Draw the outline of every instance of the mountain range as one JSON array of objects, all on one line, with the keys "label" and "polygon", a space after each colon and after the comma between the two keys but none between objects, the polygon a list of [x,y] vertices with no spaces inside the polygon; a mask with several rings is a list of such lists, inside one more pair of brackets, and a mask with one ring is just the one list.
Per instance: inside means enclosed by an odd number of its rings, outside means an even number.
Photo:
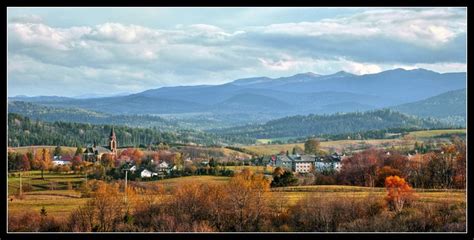
[{"label": "mountain range", "polygon": [[[465,118],[466,92],[466,73],[439,73],[424,69],[405,70],[400,68],[374,74],[356,75],[342,71],[328,75],[320,75],[309,72],[286,77],[275,78],[261,77],[239,79],[220,85],[209,85],[166,87],[148,90],[139,93],[122,96],[82,99],[49,96],[31,97],[18,96],[9,98],[9,102],[16,101],[28,102],[51,107],[82,109],[110,115],[150,115],[165,116],[178,121],[188,122],[197,119],[210,124],[205,128],[229,127],[250,124],[262,124],[270,120],[294,115],[323,114],[358,112],[387,108],[422,117],[435,117],[448,118],[454,116]],[[231,126],[219,123],[232,122]]]}]

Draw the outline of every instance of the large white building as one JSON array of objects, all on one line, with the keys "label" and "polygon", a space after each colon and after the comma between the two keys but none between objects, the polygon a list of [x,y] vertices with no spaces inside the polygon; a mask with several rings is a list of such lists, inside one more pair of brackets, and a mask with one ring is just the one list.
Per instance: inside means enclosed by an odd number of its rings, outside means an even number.
[{"label": "large white building", "polygon": [[271,158],[271,166],[281,167],[290,170],[294,172],[303,173],[308,173],[314,171],[320,172],[328,170],[334,170],[339,171],[341,164],[341,160],[342,156],[337,154],[333,154],[325,157],[318,157],[314,155],[298,155],[300,154],[292,155],[281,154]]}]

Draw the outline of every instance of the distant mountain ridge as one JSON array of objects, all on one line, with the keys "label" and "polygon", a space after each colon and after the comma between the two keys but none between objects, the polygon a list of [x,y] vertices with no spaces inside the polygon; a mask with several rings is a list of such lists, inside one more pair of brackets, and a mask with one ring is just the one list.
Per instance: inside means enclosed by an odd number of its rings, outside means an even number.
[{"label": "distant mountain ridge", "polygon": [[273,119],[300,114],[330,114],[338,112],[345,112],[364,111],[396,106],[423,100],[446,92],[466,88],[466,73],[439,73],[423,69],[406,70],[402,69],[394,69],[374,74],[356,75],[342,71],[328,75],[322,75],[311,73],[302,73],[287,77],[273,78],[263,77],[239,79],[220,85],[209,85],[166,87],[144,91],[139,93],[121,96],[87,99],[79,99],[59,97],[12,97],[9,101],[24,101],[54,107],[77,108],[117,115],[142,114],[202,114],[216,116],[236,116],[235,123],[248,124],[248,116],[252,115],[256,119]]}]

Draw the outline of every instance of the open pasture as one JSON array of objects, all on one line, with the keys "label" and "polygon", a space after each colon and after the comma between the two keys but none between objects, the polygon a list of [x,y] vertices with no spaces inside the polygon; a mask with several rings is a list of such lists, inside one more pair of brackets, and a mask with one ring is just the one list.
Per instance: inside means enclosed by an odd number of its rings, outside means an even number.
[{"label": "open pasture", "polygon": [[[384,148],[397,147],[402,145],[403,141],[400,139],[373,139],[369,140],[348,140],[326,141],[322,141],[320,144],[321,149],[328,152],[335,151],[340,151],[344,149],[348,150],[350,149],[354,151],[365,148],[371,147]],[[304,149],[304,143],[292,143],[290,144],[274,144],[254,145],[244,146],[243,148],[261,155],[270,155],[288,151],[291,152],[294,147],[297,146]]]},{"label": "open pasture", "polygon": [[418,131],[414,131],[409,133],[409,136],[411,136],[417,139],[431,138],[435,138],[443,135],[458,134],[466,134],[466,129],[444,129],[440,130],[434,130]]}]

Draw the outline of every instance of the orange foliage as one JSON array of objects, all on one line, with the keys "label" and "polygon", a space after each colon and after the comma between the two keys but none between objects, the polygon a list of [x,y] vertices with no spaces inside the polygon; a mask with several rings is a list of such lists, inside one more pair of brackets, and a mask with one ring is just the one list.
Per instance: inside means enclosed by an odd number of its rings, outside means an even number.
[{"label": "orange foliage", "polygon": [[404,204],[412,200],[413,196],[413,190],[405,180],[405,179],[398,176],[390,176],[385,179],[385,186],[387,190],[387,195],[385,199],[391,208],[395,210],[396,212],[400,212],[403,208]]}]

